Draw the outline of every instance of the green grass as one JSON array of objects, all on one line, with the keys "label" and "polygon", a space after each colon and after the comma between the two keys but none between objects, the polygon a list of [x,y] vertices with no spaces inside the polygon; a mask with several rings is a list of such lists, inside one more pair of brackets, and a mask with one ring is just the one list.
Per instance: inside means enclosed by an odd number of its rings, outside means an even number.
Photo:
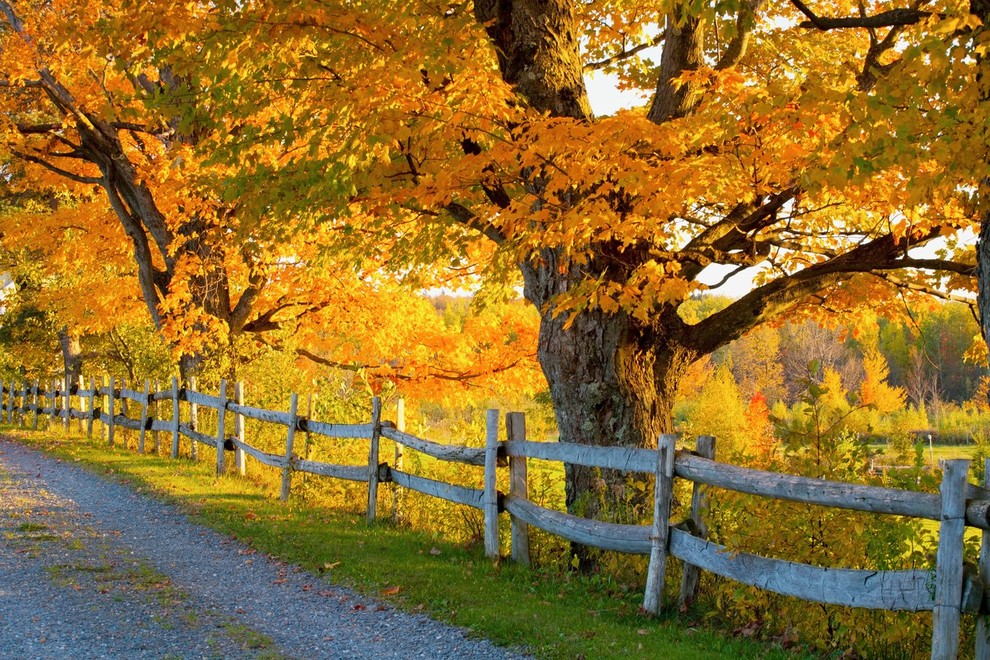
[{"label": "green grass", "polygon": [[[638,612],[642,589],[618,589],[607,581],[528,570],[506,560],[496,565],[484,558],[480,548],[452,544],[428,533],[380,524],[368,528],[363,517],[297,501],[279,502],[275,489],[250,477],[250,472],[268,469],[251,462],[248,479],[235,476],[215,477],[213,464],[145,455],[77,438],[66,439],[53,434],[10,431],[11,437],[180,505],[196,520],[245,542],[252,550],[230,558],[232,562],[251,562],[253,552],[267,553],[387,602],[399,609],[418,612],[464,627],[499,644],[519,648],[542,658],[725,658],[791,657],[783,649],[703,627],[694,619],[671,613],[653,619]],[[333,592],[335,585],[315,577],[312,589]]]}]

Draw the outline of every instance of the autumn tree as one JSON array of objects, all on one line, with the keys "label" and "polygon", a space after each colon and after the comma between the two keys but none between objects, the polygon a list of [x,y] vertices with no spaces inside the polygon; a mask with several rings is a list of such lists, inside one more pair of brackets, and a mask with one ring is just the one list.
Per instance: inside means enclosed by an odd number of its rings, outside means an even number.
[{"label": "autumn tree", "polygon": [[[273,262],[282,255],[265,253],[263,244],[238,230],[236,204],[218,198],[189,173],[208,178],[223,175],[215,169],[205,173],[202,155],[196,147],[212,128],[202,122],[182,122],[176,105],[198,108],[200,91],[173,73],[167,60],[143,47],[140,41],[112,32],[112,17],[121,9],[115,4],[69,3],[0,2],[0,111],[0,153],[9,166],[22,170],[16,180],[37,191],[81,196],[98,189],[127,243],[146,313],[165,339],[181,353],[183,371],[189,376],[199,368],[204,354],[228,344],[230,338],[244,332],[263,332],[278,323],[278,314],[292,318],[319,304],[304,296],[282,296],[263,300]],[[93,250],[102,244],[95,234],[79,242]],[[102,212],[83,226],[107,222]],[[190,28],[196,19],[195,11],[182,17]],[[162,30],[181,28],[161,23]]]},{"label": "autumn tree", "polygon": [[[211,153],[240,166],[228,181],[230,191],[253,192],[241,213],[275,213],[291,226],[333,226],[330,251],[363,245],[415,285],[428,281],[440,267],[472,269],[500,287],[522,278],[526,298],[540,311],[539,360],[549,383],[562,439],[579,443],[648,446],[672,427],[672,403],[679,380],[692,363],[759,325],[802,309],[816,314],[880,302],[899,287],[907,296],[972,287],[973,258],[963,243],[951,241],[936,255],[918,249],[975,225],[967,193],[980,177],[981,161],[959,145],[982,144],[980,105],[970,86],[977,68],[964,52],[981,33],[968,8],[944,1],[902,8],[888,2],[806,4],[768,0],[713,4],[479,0],[473,6],[413,2],[385,9],[378,3],[242,3],[234,13],[239,27],[195,36],[177,70],[211,90],[213,111],[235,118],[236,129],[212,135]],[[623,85],[652,92],[647,108],[594,118],[582,76],[592,70],[615,74]],[[714,265],[729,273],[760,268],[754,290],[702,320],[690,323],[678,312],[694,292],[720,289]],[[568,466],[568,502],[590,489],[592,471]],[[252,108],[282,106],[279,116],[260,116]],[[647,45],[660,51],[658,63],[640,57]]]}]

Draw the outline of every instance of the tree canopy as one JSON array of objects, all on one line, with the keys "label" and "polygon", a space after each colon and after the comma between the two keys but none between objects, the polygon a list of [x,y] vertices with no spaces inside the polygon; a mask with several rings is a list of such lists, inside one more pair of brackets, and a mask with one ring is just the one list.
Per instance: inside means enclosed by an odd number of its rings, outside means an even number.
[{"label": "tree canopy", "polygon": [[[386,273],[414,288],[454,279],[503,295],[519,284],[541,315],[538,355],[550,388],[562,437],[576,442],[648,445],[672,426],[671,408],[678,381],[692,363],[761,324],[789,315],[883,305],[905,295],[948,294],[973,288],[974,255],[968,241],[980,223],[980,187],[986,175],[986,97],[981,69],[987,41],[982,5],[953,2],[727,0],[710,3],[662,1],[481,0],[463,4],[351,2],[80,3],[70,0],[44,4],[0,2],[4,14],[2,90],[6,153],[83,186],[100,185],[133,243],[141,288],[151,316],[179,317],[209,334],[216,318],[231,333],[267,316],[261,303],[276,242],[304,237],[345,268]],[[753,291],[705,318],[691,322],[679,311],[692,294],[721,288],[709,278],[715,265],[730,273],[759,268]],[[614,75],[621,86],[651,93],[648,105],[601,118],[593,116],[583,76],[592,70]],[[570,469],[570,505],[589,489],[590,472]]]}]

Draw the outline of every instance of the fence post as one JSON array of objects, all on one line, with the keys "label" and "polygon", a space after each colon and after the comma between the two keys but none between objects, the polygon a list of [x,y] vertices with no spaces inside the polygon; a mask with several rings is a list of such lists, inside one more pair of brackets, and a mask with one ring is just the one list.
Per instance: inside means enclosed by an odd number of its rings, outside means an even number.
[{"label": "fence post", "polygon": [[[703,539],[708,536],[708,529],[702,515],[708,508],[708,487],[697,482],[693,484],[690,515],[693,535]],[[683,567],[682,577],[678,601],[678,610],[684,610],[689,608],[697,596],[699,585],[700,571],[698,567],[686,562]],[[711,436],[699,436],[696,441],[696,455],[713,461],[715,450],[715,438]]]},{"label": "fence post", "polygon": [[[121,390],[120,403],[120,412],[123,417],[128,417],[129,411],[129,399],[123,394],[128,385],[126,377],[122,377],[119,386]],[[130,435],[126,426],[122,427],[121,434],[124,438],[122,443],[125,449],[129,448],[129,439]]]},{"label": "fence post", "polygon": [[84,377],[80,374],[77,379],[77,397],[79,400],[80,408],[79,412],[81,413],[77,420],[78,432],[81,433],[84,431],[84,414],[86,411],[85,399],[82,395],[81,392],[85,390],[85,384]]},{"label": "fence post", "polygon": [[378,475],[380,438],[381,428],[381,399],[373,396],[371,421],[372,429],[369,447],[368,470],[369,483],[368,488],[368,501],[366,518],[369,525],[374,524],[377,513],[377,496],[379,480]]},{"label": "fence post", "polygon": [[[303,458],[310,461],[311,455],[311,434],[307,425],[304,435],[304,445]],[[309,392],[307,396],[306,417],[307,421],[312,420],[314,415],[314,409],[315,393]],[[307,481],[307,472],[302,472],[302,478],[304,485]]]},{"label": "fence post", "polygon": [[[189,426],[192,431],[198,431],[198,404],[190,401],[190,417]],[[198,449],[196,440],[190,437],[190,458],[194,461],[198,460]],[[194,376],[189,379],[189,390],[197,392],[197,378]]]},{"label": "fence post", "polygon": [[144,390],[144,397],[142,401],[141,412],[141,426],[139,431],[138,448],[138,452],[142,454],[145,452],[145,439],[148,422],[149,395],[150,389],[150,381],[146,378]]},{"label": "fence post", "polygon": [[[396,403],[396,429],[400,432],[404,432],[406,427],[405,414],[405,404],[403,398],[399,398]],[[399,521],[400,493],[400,486],[393,481],[393,497],[392,516],[393,524],[397,525]],[[402,470],[403,464],[403,458],[402,445],[397,442],[394,443],[394,466],[396,470]]]},{"label": "fence post", "polygon": [[[977,660],[990,660],[990,616],[981,613],[977,618],[975,648],[975,656]],[[981,544],[978,567],[980,580],[985,585],[990,585],[990,531],[983,530],[981,536]],[[984,488],[990,488],[990,457],[984,459]]]},{"label": "fence post", "polygon": [[[239,413],[234,416],[235,434],[239,443],[245,443],[244,416]],[[239,445],[235,450],[235,465],[239,475],[244,476],[246,473],[246,464],[244,451]],[[242,381],[235,382],[235,400],[238,405],[243,405],[244,401],[244,390]]]},{"label": "fence post", "polygon": [[178,388],[178,378],[173,375],[171,384],[172,416],[172,435],[171,458],[176,459],[179,453],[179,436],[180,414],[180,404]]},{"label": "fence post", "polygon": [[48,425],[48,430],[53,425],[57,415],[57,403],[58,381],[53,379],[52,383],[50,415]]},{"label": "fence post", "polygon": [[489,559],[498,560],[500,553],[500,544],[498,534],[498,497],[496,475],[497,460],[499,440],[499,411],[495,409],[488,409],[486,415],[486,446],[484,468],[484,491],[483,495],[484,531],[485,554]]},{"label": "fence post", "polygon": [[654,491],[654,517],[651,537],[651,552],[643,608],[648,614],[659,614],[664,586],[669,536],[669,520],[672,496],[675,447],[675,436],[664,434],[658,438],[657,462]]},{"label": "fence post", "polygon": [[115,399],[116,395],[115,390],[115,380],[112,375],[109,379],[108,402],[109,427],[108,432],[109,436],[108,441],[109,446],[113,446],[114,442],[115,426]]},{"label": "fence post", "polygon": [[15,398],[14,387],[14,382],[15,381],[11,380],[8,385],[7,416],[6,418],[8,423],[13,423],[14,396]]},{"label": "fence post", "polygon": [[219,391],[219,401],[217,411],[218,416],[217,423],[216,450],[216,472],[219,477],[225,473],[225,451],[224,442],[225,424],[227,397],[227,380],[221,380]]},{"label": "fence post", "polygon": [[21,406],[20,417],[21,427],[24,428],[27,426],[27,413],[29,408],[28,401],[28,394],[29,386],[27,381],[25,379],[22,391],[21,400]]},{"label": "fence post", "polygon": [[[512,516],[511,521],[511,549],[513,561],[526,566],[530,566],[530,550],[528,530],[528,524]],[[528,499],[528,477],[527,456],[509,456],[510,483],[509,492],[510,498]],[[508,441],[526,441],[525,416],[522,412],[513,412],[506,415],[506,429]]]},{"label": "fence post", "polygon": [[66,372],[63,379],[64,385],[64,390],[62,399],[63,403],[63,416],[64,414],[63,427],[64,433],[68,436],[71,418],[70,414],[71,406],[71,381],[68,373]]},{"label": "fence post", "polygon": [[34,430],[38,430],[39,412],[39,381],[35,379],[33,386],[33,402],[34,412],[32,428]]},{"label": "fence post", "polygon": [[101,434],[103,441],[107,440],[109,426],[107,421],[104,421],[103,416],[106,414],[108,398],[106,394],[108,380],[106,374],[101,377],[100,396],[101,420]]},{"label": "fence post", "polygon": [[942,482],[940,487],[941,505],[939,540],[936,561],[935,590],[935,603],[933,611],[933,632],[931,658],[953,660],[958,656],[959,640],[960,614],[964,572],[963,565],[963,545],[964,537],[967,477],[969,461],[965,459],[944,460]]},{"label": "fence post", "polygon": [[95,402],[96,391],[94,378],[90,376],[89,383],[89,387],[90,393],[88,405],[88,415],[86,425],[86,430],[87,438],[92,438],[93,425],[96,413]]},{"label": "fence post", "polygon": [[[153,419],[155,421],[161,420],[161,402],[157,395],[161,390],[160,381],[156,380],[154,384],[154,392],[155,396],[154,400]],[[152,430],[153,449],[157,457],[160,453],[161,437],[161,432],[158,430]]]},{"label": "fence post", "polygon": [[282,483],[280,497],[280,501],[287,501],[290,493],[291,483],[292,461],[294,438],[298,419],[297,415],[298,397],[297,393],[292,393],[290,401],[289,422],[287,434],[285,455],[283,463]]}]

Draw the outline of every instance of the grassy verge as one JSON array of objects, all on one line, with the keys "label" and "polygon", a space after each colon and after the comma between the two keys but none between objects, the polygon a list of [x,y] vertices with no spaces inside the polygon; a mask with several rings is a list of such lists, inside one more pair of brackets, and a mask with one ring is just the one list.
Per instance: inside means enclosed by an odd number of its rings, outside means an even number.
[{"label": "grassy verge", "polygon": [[196,520],[244,542],[254,551],[270,554],[390,603],[401,610],[420,612],[466,628],[501,645],[516,647],[542,658],[725,658],[790,657],[784,650],[697,626],[693,620],[672,613],[654,620],[638,614],[642,592],[617,590],[599,581],[566,575],[545,575],[504,562],[493,566],[478,549],[451,544],[430,534],[380,524],[369,528],[362,517],[298,501],[280,502],[272,489],[249,478],[215,476],[210,462],[175,461],[51,433],[32,433],[8,429],[8,436],[178,504]]}]

